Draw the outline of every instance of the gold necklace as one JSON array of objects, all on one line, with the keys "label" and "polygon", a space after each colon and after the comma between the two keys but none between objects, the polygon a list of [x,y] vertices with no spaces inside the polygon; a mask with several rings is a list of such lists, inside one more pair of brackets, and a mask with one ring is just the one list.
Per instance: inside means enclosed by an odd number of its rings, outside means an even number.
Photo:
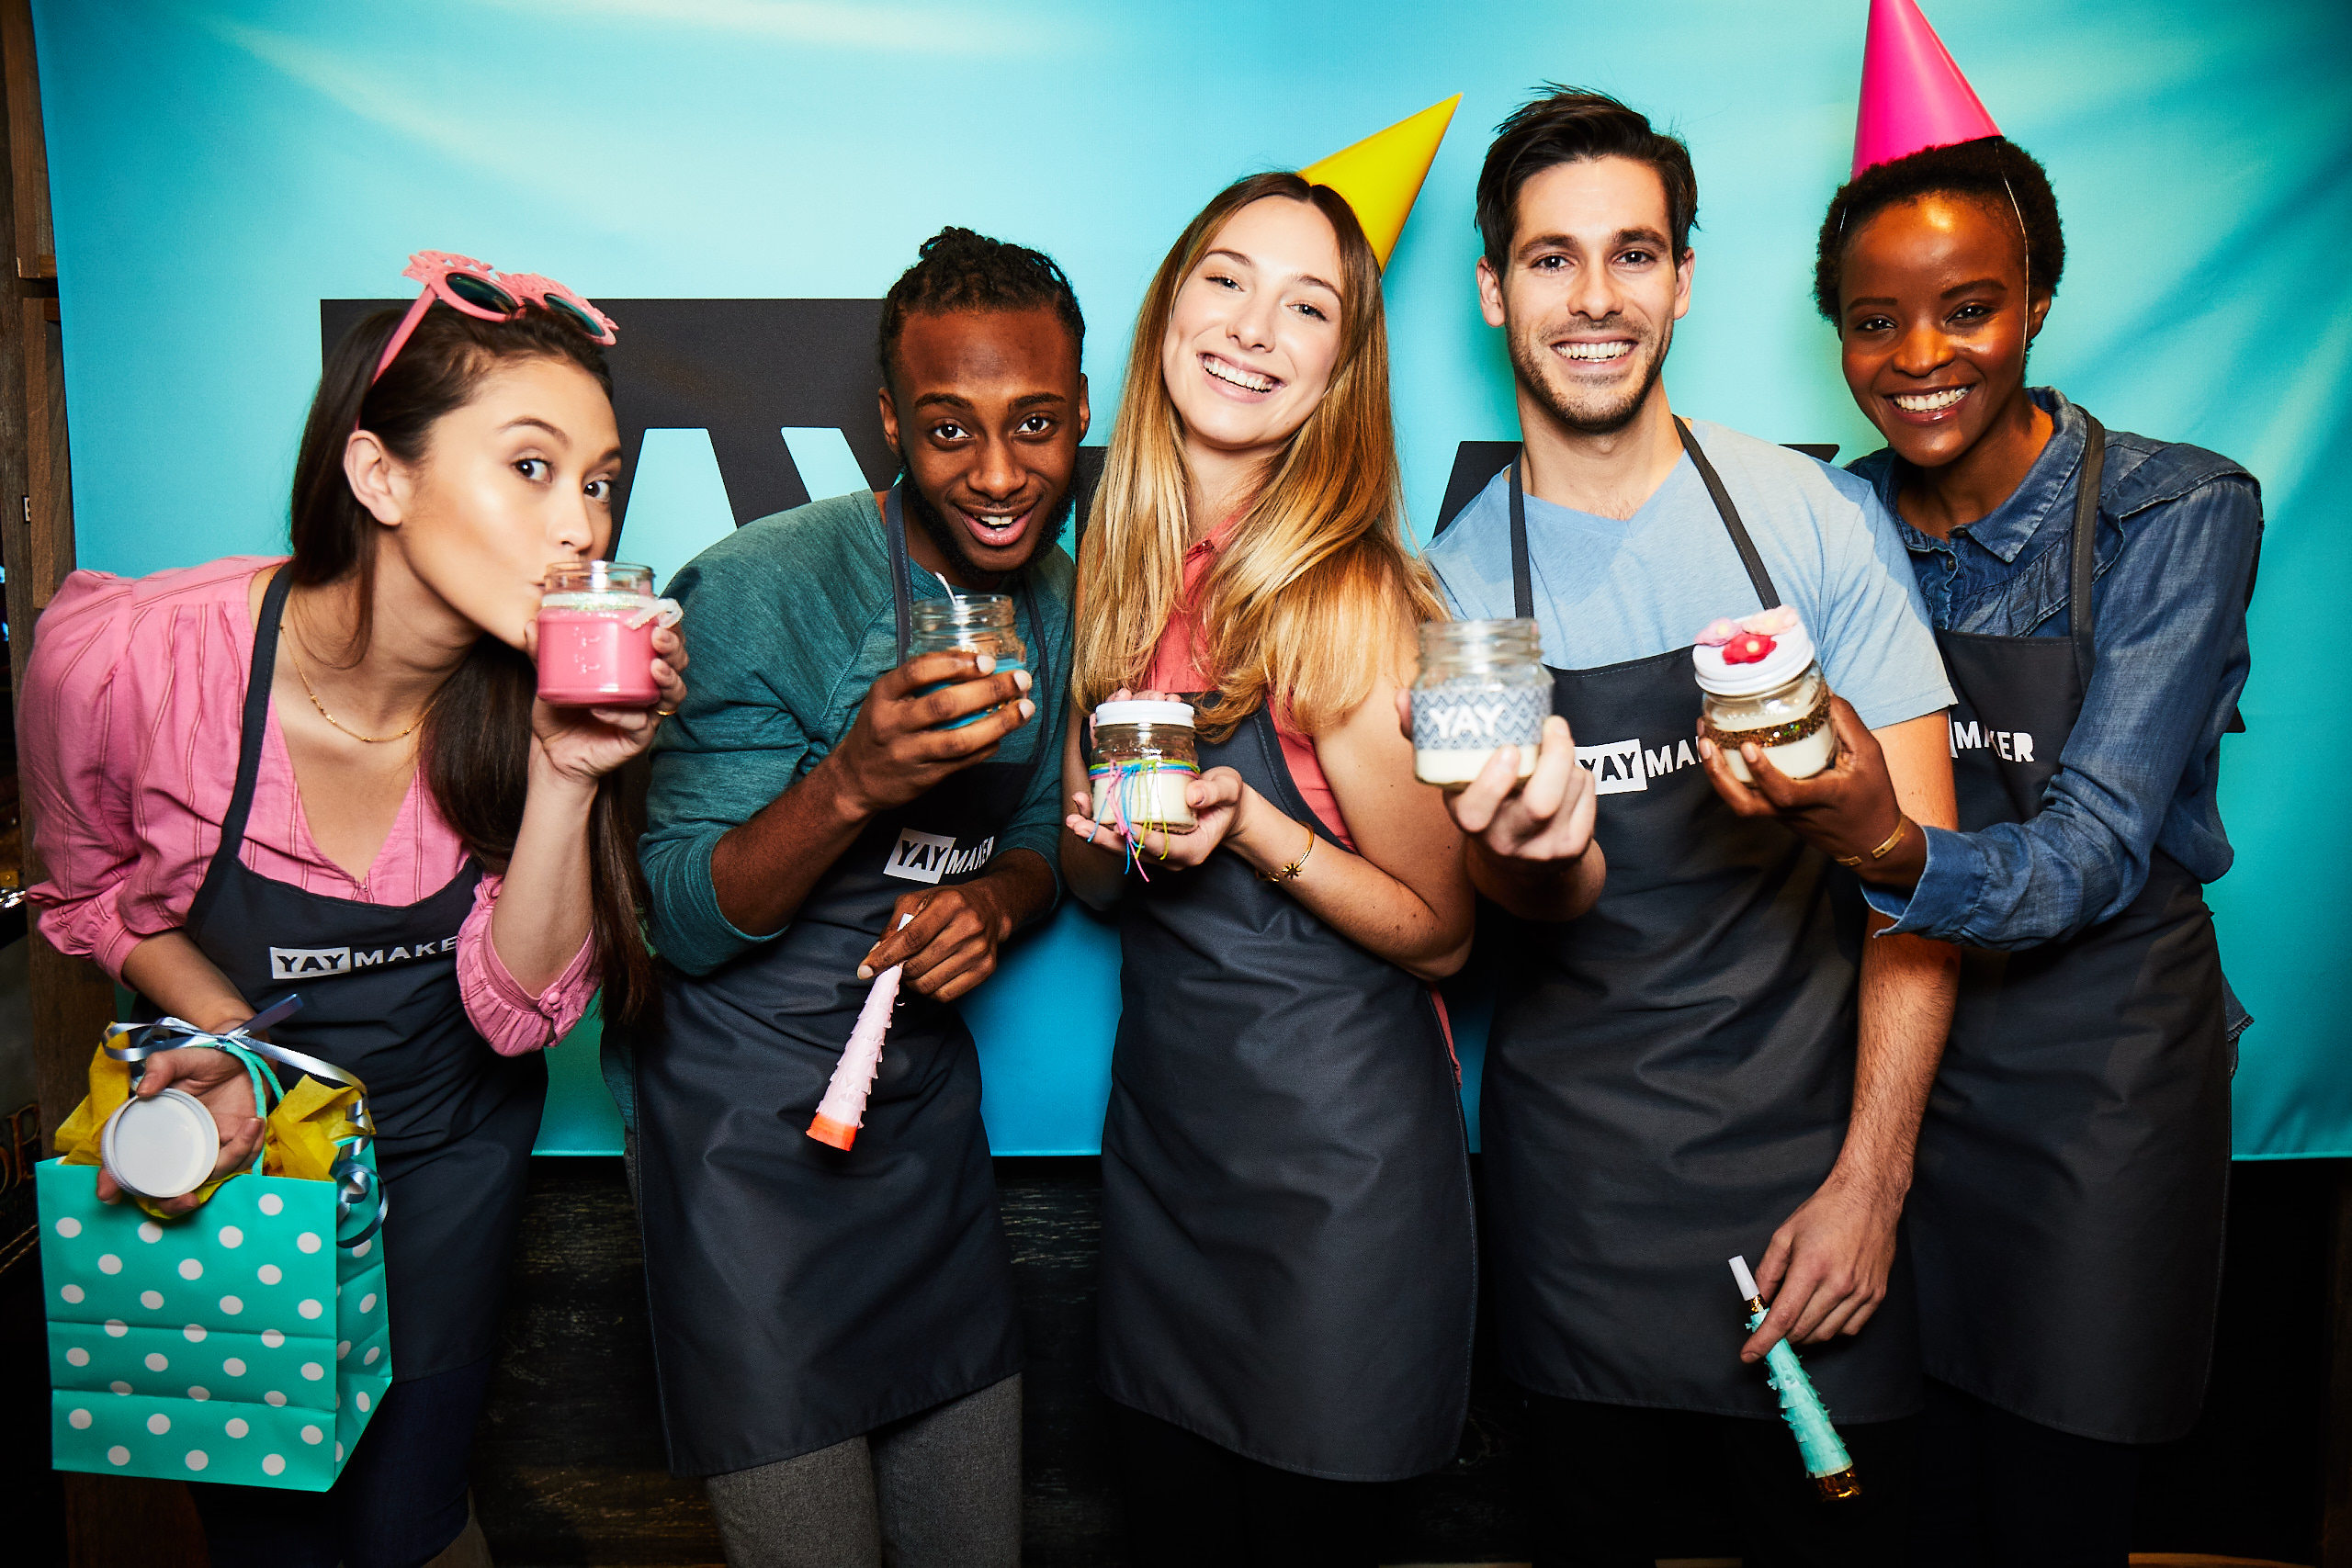
[{"label": "gold necklace", "polygon": [[292,638],[286,641],[287,653],[309,698],[321,716],[334,728],[354,739],[369,744],[387,743],[403,739],[415,731],[428,716],[440,694],[438,688],[409,726],[390,736],[379,737],[362,734],[345,726],[326,709],[310,682],[294,649]]}]

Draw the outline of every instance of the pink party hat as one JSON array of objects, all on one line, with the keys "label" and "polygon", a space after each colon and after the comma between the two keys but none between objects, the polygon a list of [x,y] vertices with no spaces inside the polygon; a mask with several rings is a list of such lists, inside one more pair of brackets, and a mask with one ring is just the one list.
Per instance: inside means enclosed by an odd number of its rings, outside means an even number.
[{"label": "pink party hat", "polygon": [[2002,134],[1913,0],[1871,0],[1851,173],[1856,177],[1871,166],[1933,147],[1951,145]]}]

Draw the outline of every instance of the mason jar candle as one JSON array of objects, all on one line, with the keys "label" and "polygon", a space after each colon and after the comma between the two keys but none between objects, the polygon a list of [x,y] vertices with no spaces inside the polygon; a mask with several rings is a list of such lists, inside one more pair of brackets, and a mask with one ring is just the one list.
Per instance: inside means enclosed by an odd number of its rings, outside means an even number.
[{"label": "mason jar candle", "polygon": [[1750,742],[1758,745],[1776,769],[1791,779],[1807,778],[1826,768],[1836,755],[1836,733],[1830,722],[1830,691],[1819,667],[1813,642],[1792,614],[1771,617],[1781,629],[1766,632],[1734,626],[1722,643],[1712,641],[1713,626],[1692,651],[1697,681],[1704,694],[1702,733],[1722,750],[1736,778],[1754,782],[1739,748]]},{"label": "mason jar candle", "polygon": [[[1025,646],[1017,630],[1016,609],[1012,597],[996,593],[967,593],[944,599],[916,601],[910,608],[909,658],[939,651],[964,650],[993,656],[996,672],[1028,669]],[[937,727],[943,729],[960,728],[979,719],[994,708],[982,710]],[[942,682],[922,689],[921,694],[957,682]]]},{"label": "mason jar candle", "polygon": [[1420,663],[1410,694],[1416,777],[1423,783],[1456,790],[1473,782],[1496,750],[1506,744],[1518,748],[1517,776],[1523,780],[1534,772],[1544,718],[1552,712],[1552,676],[1543,664],[1538,625],[1533,619],[1424,622],[1419,630]]},{"label": "mason jar candle", "polygon": [[651,569],[639,565],[603,561],[565,561],[548,566],[537,621],[537,697],[556,706],[648,707],[659,702],[659,690],[651,671],[653,626],[662,606],[653,594]]},{"label": "mason jar candle", "polygon": [[1192,832],[1198,824],[1186,795],[1189,784],[1199,776],[1193,709],[1186,703],[1169,701],[1116,701],[1101,704],[1094,712],[1093,757],[1088,771],[1095,822],[1117,828],[1131,838],[1149,829],[1180,835]]}]

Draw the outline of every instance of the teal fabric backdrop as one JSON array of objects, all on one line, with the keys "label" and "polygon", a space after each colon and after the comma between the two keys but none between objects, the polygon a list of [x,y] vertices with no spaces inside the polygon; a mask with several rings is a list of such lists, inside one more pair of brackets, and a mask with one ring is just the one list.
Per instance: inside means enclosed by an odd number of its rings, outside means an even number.
[{"label": "teal fabric backdrop", "polygon": [[[1088,312],[1098,436],[1107,429],[1138,292],[1167,243],[1209,193],[1244,171],[1300,164],[1459,91],[1465,98],[1387,275],[1399,426],[1415,524],[1428,529],[1457,442],[1513,434],[1507,363],[1475,305],[1470,197],[1488,130],[1541,77],[1600,85],[1679,128],[1692,145],[1702,188],[1696,298],[1667,376],[1676,406],[1778,440],[1841,441],[1849,458],[1875,444],[1835,373],[1833,339],[1807,303],[1814,227],[1847,164],[1866,3],[1325,3],[872,5],[793,0],[404,0],[397,6],[36,0],[62,297],[80,560],[126,574],[284,546],[285,479],[319,360],[319,299],[395,295],[407,252],[444,247],[560,276],[594,298],[874,298],[944,221],[1046,247],[1068,267]],[[2352,456],[2352,11],[2335,0],[2217,7],[2177,0],[1929,0],[1930,17],[2003,128],[2048,164],[2063,200],[2072,255],[2034,369],[2117,426],[2218,447],[2262,478],[2269,517],[2243,735],[2229,740],[2223,799],[2239,864],[2213,891],[2228,971],[2255,1015],[2236,1087],[2241,1156],[2352,1155],[2352,1077],[2343,1011],[2352,937],[2340,763],[2305,705],[2342,692],[2352,564],[2338,481]],[[1095,1146],[1116,1005],[1115,949],[1098,922],[1066,909],[972,1003],[1000,1152],[1080,1152]],[[544,1148],[609,1150],[615,1127],[584,1040],[561,1049]],[[696,432],[650,441],[635,508],[706,518],[713,502]],[[792,432],[804,471],[848,471],[828,432]]]}]

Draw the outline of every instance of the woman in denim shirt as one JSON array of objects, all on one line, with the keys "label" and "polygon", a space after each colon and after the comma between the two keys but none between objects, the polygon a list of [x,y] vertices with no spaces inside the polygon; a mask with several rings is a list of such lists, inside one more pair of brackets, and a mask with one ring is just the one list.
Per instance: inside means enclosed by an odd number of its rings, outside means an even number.
[{"label": "woman in denim shirt", "polygon": [[2233,1040],[2247,1021],[2225,985],[2201,888],[2232,864],[2215,796],[2220,746],[2249,671],[2245,620],[2262,525],[2256,481],[2219,454],[2102,428],[2055,389],[2025,385],[2027,349],[2051,306],[2064,257],[2056,202],[2040,164],[1998,135],[1876,164],[1838,191],[1821,232],[1815,298],[1838,330],[1849,388],[1889,445],[1851,466],[1878,488],[1906,542],[1959,697],[1951,717],[1962,832],[1918,827],[1902,818],[1868,732],[1838,704],[1843,755],[1833,770],[1794,784],[1754,757],[1755,790],[1710,761],[1718,787],[1739,810],[1774,815],[1859,871],[1871,904],[1907,931],[1969,949],[1950,1043],[1923,1126],[1908,1210],[1930,1391],[1920,1456],[1919,1562],[2123,1563],[2140,1447],[2185,1435],[2203,1399],[2220,1269]]}]

